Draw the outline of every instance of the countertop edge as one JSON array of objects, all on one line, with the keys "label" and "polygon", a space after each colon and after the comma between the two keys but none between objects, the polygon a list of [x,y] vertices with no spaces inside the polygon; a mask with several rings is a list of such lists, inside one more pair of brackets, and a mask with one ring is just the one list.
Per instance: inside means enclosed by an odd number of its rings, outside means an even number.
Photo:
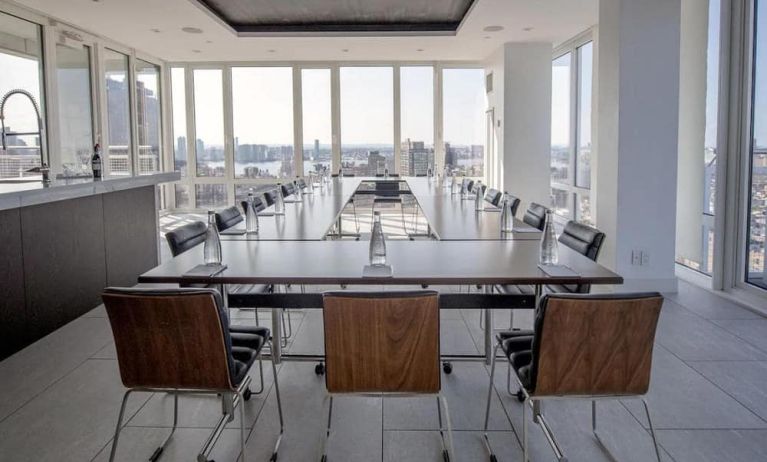
[{"label": "countertop edge", "polygon": [[107,180],[97,181],[92,180],[80,183],[68,184],[57,184],[44,188],[30,189],[0,193],[0,210],[7,210],[96,195],[172,182],[180,180],[180,172],[164,172],[149,175],[129,176],[122,178],[112,178]]}]

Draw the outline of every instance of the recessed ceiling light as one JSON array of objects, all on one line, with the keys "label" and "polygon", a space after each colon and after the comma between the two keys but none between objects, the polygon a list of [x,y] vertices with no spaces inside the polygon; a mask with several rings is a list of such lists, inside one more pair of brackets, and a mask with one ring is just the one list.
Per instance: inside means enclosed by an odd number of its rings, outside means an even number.
[{"label": "recessed ceiling light", "polygon": [[274,53],[276,50],[274,49],[273,49],[266,50],[270,53]]},{"label": "recessed ceiling light", "polygon": [[345,48],[341,50],[341,51],[345,53],[350,51],[348,50],[350,49]]},{"label": "recessed ceiling light", "polygon": [[522,29],[524,30],[522,31],[529,32],[531,31],[535,28],[531,27],[526,27]]},{"label": "recessed ceiling light", "polygon": [[491,39],[491,36],[484,36],[484,39]]},{"label": "recessed ceiling light", "polygon": [[203,33],[203,30],[199,28],[195,27],[183,27],[181,30],[184,32],[192,34],[199,34]]},{"label": "recessed ceiling light", "polygon": [[206,40],[206,43],[210,44],[214,42],[211,40]]},{"label": "recessed ceiling light", "polygon": [[155,28],[150,29],[151,32],[156,33],[160,33],[161,31],[162,30]]},{"label": "recessed ceiling light", "polygon": [[425,50],[421,48],[419,48],[415,50],[418,52],[422,52]]},{"label": "recessed ceiling light", "polygon": [[496,32],[501,31],[505,28],[503,26],[493,25],[491,26],[487,26],[483,28],[483,31],[488,32]]},{"label": "recessed ceiling light", "polygon": [[195,53],[201,53],[201,50],[197,49],[193,49],[192,52]]}]

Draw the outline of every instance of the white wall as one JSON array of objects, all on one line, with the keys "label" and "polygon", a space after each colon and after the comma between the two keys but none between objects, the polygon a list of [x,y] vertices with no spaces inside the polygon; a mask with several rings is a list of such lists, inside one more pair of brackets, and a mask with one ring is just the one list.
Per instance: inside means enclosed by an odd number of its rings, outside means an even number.
[{"label": "white wall", "polygon": [[548,206],[550,201],[551,71],[552,43],[507,43],[488,58],[485,71],[494,73],[494,90],[488,97],[489,106],[495,108],[496,118],[501,120],[498,137],[498,159],[503,189],[521,199],[520,211],[526,209],[530,202],[537,202]]},{"label": "white wall", "polygon": [[[599,10],[598,104],[597,109],[599,129],[598,140],[599,148],[597,182],[597,226],[608,235],[600,262],[623,276],[626,282],[622,290],[676,290],[674,268],[679,109],[680,0],[601,0]],[[643,251],[648,258],[643,265],[632,265],[632,251]]]}]

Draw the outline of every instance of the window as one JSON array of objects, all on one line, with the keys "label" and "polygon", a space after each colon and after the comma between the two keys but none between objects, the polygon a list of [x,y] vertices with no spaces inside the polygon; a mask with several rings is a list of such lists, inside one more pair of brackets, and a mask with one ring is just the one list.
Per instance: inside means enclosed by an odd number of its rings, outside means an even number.
[{"label": "window", "polygon": [[385,168],[394,173],[393,98],[393,69],[389,67],[341,67],[340,73],[341,133],[341,162],[344,173],[373,176],[384,173]]},{"label": "window", "polygon": [[186,96],[185,69],[181,68],[171,68],[171,75],[172,120],[172,128],[174,140],[174,170],[180,171],[182,178],[187,176],[187,130],[186,107]]},{"label": "window", "polygon": [[213,209],[226,207],[228,204],[227,189],[225,184],[195,184],[195,201],[197,209]]},{"label": "window", "polygon": [[429,169],[434,169],[434,144],[433,140],[434,130],[434,71],[432,67],[422,66],[415,67],[409,66],[400,68],[400,103],[401,123],[400,174],[405,176],[426,175]]},{"label": "window", "polygon": [[587,41],[559,50],[552,62],[551,176],[552,206],[557,215],[567,220],[572,219],[593,226],[590,192],[591,183],[592,117],[593,52],[593,42]]},{"label": "window", "polygon": [[[705,122],[702,151],[696,142],[689,150],[685,139],[680,140],[678,180],[676,247],[676,262],[710,276],[713,268],[714,204],[715,200],[716,180],[718,113],[720,30],[721,25],[720,0],[709,0],[708,5],[708,31],[705,74],[700,73],[705,79],[705,101],[701,101],[705,106]],[[688,114],[682,113],[680,126],[684,127],[685,118]],[[685,131],[679,130],[684,137]]]},{"label": "window", "polygon": [[486,131],[486,113],[487,103],[485,91],[485,74],[483,68],[468,68],[464,69],[443,69],[443,123],[445,162],[445,166],[458,176],[482,177],[484,173],[484,162]]},{"label": "window", "polygon": [[56,71],[58,106],[59,144],[59,152],[63,175],[71,176],[91,173],[90,161],[94,148],[92,109],[91,104],[90,47],[86,46],[75,48],[56,44]]},{"label": "window", "polygon": [[108,146],[106,150],[107,162],[110,175],[128,175],[132,173],[131,162],[131,128],[130,93],[128,73],[128,56],[109,49],[105,49],[104,60],[107,101]]},{"label": "window", "polygon": [[294,173],[292,71],[290,67],[234,67],[232,71],[232,90],[234,141],[234,178],[292,178]]},{"label": "window", "polygon": [[750,156],[749,200],[747,229],[745,282],[767,290],[767,247],[766,243],[767,237],[767,83],[767,24],[767,0],[755,0],[755,10],[754,67],[752,97],[752,142]]},{"label": "window", "polygon": [[174,184],[175,200],[175,209],[188,209],[192,207],[190,195],[190,186],[186,184],[180,184],[176,183],[178,184]]},{"label": "window", "polygon": [[161,171],[161,118],[160,99],[159,66],[137,59],[136,64],[136,95],[138,148],[138,174],[144,174],[155,173]]},{"label": "window", "polygon": [[196,172],[198,177],[225,177],[224,121],[222,69],[196,69],[193,74],[194,84],[195,125],[196,135],[195,145],[196,163]]},{"label": "window", "polygon": [[[0,41],[0,95],[4,95],[11,90],[18,89],[29,92],[40,106],[39,111],[43,110],[41,97],[42,65],[41,28],[35,24],[0,12],[0,31],[3,31],[3,37]],[[40,166],[42,143],[39,135],[14,135],[13,133],[38,132],[38,121],[33,107],[29,100],[22,95],[16,94],[8,99],[5,106],[5,134],[6,148],[4,152],[0,148],[0,178],[4,178],[39,175],[27,172],[31,168]]]},{"label": "window", "polygon": [[325,167],[331,168],[332,149],[331,98],[331,76],[330,69],[302,69],[301,73],[302,93],[303,166],[304,174],[311,172],[318,172]]}]

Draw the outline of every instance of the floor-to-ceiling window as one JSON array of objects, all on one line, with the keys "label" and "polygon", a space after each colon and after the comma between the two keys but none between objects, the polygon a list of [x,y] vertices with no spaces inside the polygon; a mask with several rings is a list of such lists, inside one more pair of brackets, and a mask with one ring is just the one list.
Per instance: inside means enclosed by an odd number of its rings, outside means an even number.
[{"label": "floor-to-ceiling window", "polygon": [[552,63],[551,162],[551,206],[556,214],[565,219],[573,219],[588,224],[593,224],[591,198],[592,108],[593,60],[593,42],[586,36],[558,50]]},{"label": "floor-to-ceiling window", "polygon": [[292,67],[233,67],[232,72],[232,88],[234,155],[234,178],[291,178],[295,177],[294,160],[292,77]]},{"label": "floor-to-ceiling window", "polygon": [[91,172],[90,160],[93,153],[94,142],[91,97],[92,92],[91,81],[91,46],[68,46],[57,43],[56,50],[56,75],[58,106],[59,150],[62,173],[67,176],[73,176],[87,174]]},{"label": "floor-to-ceiling window", "polygon": [[443,84],[442,93],[443,111],[444,165],[454,174],[458,176],[483,177],[485,152],[487,99],[485,89],[485,71],[481,68],[449,68],[443,70],[442,78]]},{"label": "floor-to-ceiling window", "polygon": [[755,0],[754,66],[752,92],[752,141],[748,161],[748,195],[745,281],[752,285],[767,289],[767,247],[766,243],[767,237],[767,0]]},{"label": "floor-to-ceiling window", "polygon": [[194,91],[194,121],[196,134],[195,145],[196,173],[197,177],[214,179],[221,178],[221,183],[211,183],[207,182],[195,184],[195,204],[197,208],[209,208],[227,206],[228,198],[227,188],[225,182],[226,171],[224,121],[223,86],[223,69],[195,69],[193,73]]},{"label": "floor-to-ceiling window", "polygon": [[132,173],[131,156],[131,122],[129,68],[129,56],[107,48],[104,52],[103,64],[105,69],[105,78],[107,102],[107,136],[108,142],[105,152],[107,158],[108,172],[113,175],[128,175]]},{"label": "floor-to-ceiling window", "polygon": [[384,173],[387,168],[389,172],[394,172],[393,92],[393,67],[340,67],[341,142],[341,163],[345,174],[365,175],[372,176]]},{"label": "floor-to-ceiling window", "polygon": [[332,120],[331,97],[331,70],[327,68],[301,69],[302,134],[303,144],[302,150],[304,175],[310,172],[318,172],[325,168],[331,169],[332,153]]},{"label": "floor-to-ceiling window", "polygon": [[[0,97],[10,91],[18,89],[26,91],[35,99],[37,104],[42,106],[42,43],[40,25],[0,12],[0,29],[3,33],[3,40],[0,40]],[[4,109],[5,139],[5,150],[0,149],[0,178],[38,175],[27,171],[40,165],[40,152],[43,142],[38,135],[13,135],[13,133],[30,133],[38,131],[38,121],[33,106],[26,97],[18,94],[8,98]]]},{"label": "floor-to-ceiling window", "polygon": [[429,169],[434,169],[434,69],[430,66],[402,66],[400,72],[400,174],[406,176],[426,175]]},{"label": "floor-to-ceiling window", "polygon": [[136,59],[136,92],[138,157],[137,161],[139,174],[146,174],[159,172],[162,168],[161,161],[162,157],[161,130],[160,69],[157,65],[140,59]]}]

